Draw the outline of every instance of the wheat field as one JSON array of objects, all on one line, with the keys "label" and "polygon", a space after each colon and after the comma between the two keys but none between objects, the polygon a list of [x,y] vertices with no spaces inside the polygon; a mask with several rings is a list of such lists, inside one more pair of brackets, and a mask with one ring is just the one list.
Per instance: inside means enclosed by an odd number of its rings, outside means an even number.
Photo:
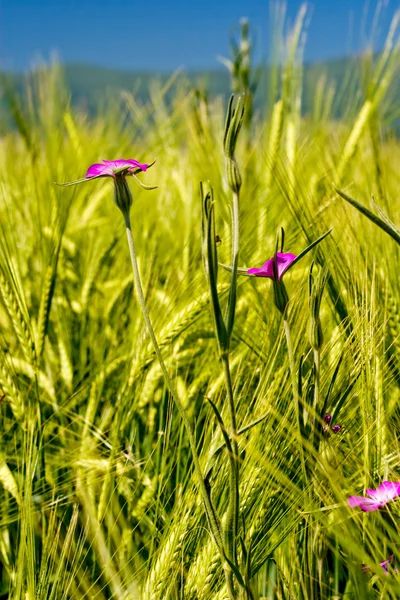
[{"label": "wheat field", "polygon": [[[399,599],[400,593],[399,500],[367,513],[348,505],[348,498],[387,481],[400,482],[400,381],[399,184],[400,142],[390,127],[399,105],[392,88],[400,62],[394,21],[383,54],[366,53],[338,89],[323,76],[315,87],[312,113],[302,115],[302,35],[304,12],[278,46],[283,58],[270,75],[269,100],[253,105],[248,63],[239,57],[233,73],[235,120],[244,104],[243,122],[231,149],[226,137],[227,100],[207,97],[182,80],[166,86],[154,81],[148,102],[141,104],[129,90],[121,93],[119,102],[105,102],[95,119],[71,103],[60,66],[40,67],[27,78],[23,94],[4,88],[14,123],[0,138],[0,420],[0,597],[16,600],[222,600],[234,598],[280,600]],[[113,181],[106,178],[67,188],[54,185],[83,178],[90,164],[125,157],[155,165],[137,177],[153,191],[129,182],[133,197],[130,217],[145,305],[158,343],[156,351],[138,297],[138,283],[132,270],[123,217],[113,201]],[[273,256],[284,228],[284,251],[297,255],[329,231],[283,278],[287,297],[283,311],[276,307],[277,281],[264,277],[241,277],[241,270],[259,267]],[[375,214],[375,223],[344,199],[346,195]],[[338,101],[345,107],[340,121],[333,116]]]}]

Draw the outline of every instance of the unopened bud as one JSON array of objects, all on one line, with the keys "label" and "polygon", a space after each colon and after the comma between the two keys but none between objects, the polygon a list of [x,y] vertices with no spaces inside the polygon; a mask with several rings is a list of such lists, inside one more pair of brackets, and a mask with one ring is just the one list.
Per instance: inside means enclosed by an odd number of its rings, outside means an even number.
[{"label": "unopened bud", "polygon": [[234,108],[233,109],[234,95],[232,95],[229,102],[225,125],[224,140],[223,142],[225,155],[233,160],[237,141],[243,121],[244,113],[244,98],[240,95]]},{"label": "unopened bud", "polygon": [[317,351],[321,349],[323,342],[323,334],[320,316],[320,308],[325,281],[325,279],[320,271],[314,283],[312,276],[312,268],[311,266],[310,277],[310,287],[309,294],[310,292],[309,303],[310,318],[309,329],[309,342],[312,348]]},{"label": "unopened bud", "polygon": [[319,316],[316,318],[312,316],[310,317],[309,334],[309,342],[312,348],[317,351],[321,349],[323,342],[323,334],[321,322]]},{"label": "unopened bud", "polygon": [[242,181],[239,169],[235,159],[235,150],[239,134],[242,126],[244,114],[244,98],[239,95],[235,108],[233,107],[234,97],[232,94],[229,102],[225,126],[224,138],[223,143],[226,160],[226,167],[228,183],[231,189],[234,193],[238,193],[241,187]]},{"label": "unopened bud", "polygon": [[242,180],[238,165],[237,166],[236,160],[228,157],[226,159],[226,165],[227,177],[229,186],[233,192],[238,193],[240,190],[242,184]]},{"label": "unopened bud", "polygon": [[287,305],[289,301],[289,297],[284,284],[282,280],[277,279],[273,281],[274,297],[274,301],[276,306],[280,312],[284,315],[286,310]]},{"label": "unopened bud", "polygon": [[129,214],[132,203],[132,194],[125,176],[124,174],[116,174],[114,178],[114,200],[116,205],[120,209],[124,216],[130,215]]}]

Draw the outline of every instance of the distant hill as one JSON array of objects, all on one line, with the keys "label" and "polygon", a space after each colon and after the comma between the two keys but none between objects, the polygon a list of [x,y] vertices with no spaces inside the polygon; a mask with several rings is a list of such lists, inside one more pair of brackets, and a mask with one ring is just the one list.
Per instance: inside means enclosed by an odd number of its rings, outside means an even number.
[{"label": "distant hill", "polygon": [[[64,66],[65,78],[73,98],[78,99],[84,97],[101,94],[106,90],[134,90],[143,99],[147,99],[150,83],[156,79],[165,84],[172,77],[174,73],[164,73],[140,71],[130,71],[116,70],[94,66],[74,64],[68,64]],[[227,70],[218,69],[218,70],[188,72],[182,71],[177,77],[185,77],[190,81],[197,84],[201,83],[205,85],[212,95],[229,93],[230,76]]]},{"label": "distant hill", "polygon": [[[164,85],[171,78],[172,74],[142,71],[120,70],[82,64],[64,64],[62,68],[73,105],[85,108],[91,115],[95,115],[107,99],[119,97],[121,90],[134,91],[137,99],[144,102],[148,99],[152,83],[156,79]],[[313,110],[317,93],[324,78],[326,87],[333,86],[335,91],[331,114],[337,119],[347,115],[351,117],[358,105],[363,99],[363,69],[361,58],[345,58],[341,59],[304,65],[303,74],[303,97],[302,110],[305,115]],[[199,87],[207,92],[210,97],[221,95],[227,98],[230,93],[230,73],[225,69],[220,68],[215,70],[182,72],[176,76],[175,86],[180,82],[184,82],[187,87]],[[261,107],[268,97],[269,72],[267,68],[263,71],[255,104]],[[8,82],[23,92],[25,76],[20,74],[7,74]],[[391,95],[398,101],[400,90],[400,77],[393,83]],[[169,94],[173,94],[173,85]]]}]

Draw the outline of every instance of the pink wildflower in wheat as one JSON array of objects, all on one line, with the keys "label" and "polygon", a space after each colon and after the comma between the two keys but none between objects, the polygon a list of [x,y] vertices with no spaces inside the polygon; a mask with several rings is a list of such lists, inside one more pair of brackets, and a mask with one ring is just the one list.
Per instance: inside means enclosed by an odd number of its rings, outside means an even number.
[{"label": "pink wildflower in wheat", "polygon": [[92,179],[100,177],[111,177],[115,178],[117,174],[130,175],[135,172],[146,171],[149,165],[140,163],[136,160],[132,159],[118,159],[113,161],[103,160],[102,163],[97,163],[93,164],[89,167],[85,176],[85,179]]},{"label": "pink wildflower in wheat", "polygon": [[296,260],[297,256],[291,253],[275,252],[277,253],[260,268],[252,268],[247,270],[247,274],[251,276],[269,278],[273,280],[273,284],[275,305],[282,314],[284,314],[289,300],[287,292],[283,281],[281,281],[284,274],[288,269],[292,263]]},{"label": "pink wildflower in wheat", "polygon": [[[389,556],[389,558],[379,563],[383,570],[385,574],[385,575],[389,575],[389,570],[391,567],[394,573],[394,574],[398,574],[398,570],[397,568],[392,566],[393,556],[394,558],[393,554]],[[362,570],[363,572],[367,572],[370,570],[370,566],[366,565],[362,565]]]},{"label": "pink wildflower in wheat", "polygon": [[[393,555],[394,554],[390,555],[388,559],[384,561],[380,562],[380,565],[383,569],[385,573],[385,574],[389,574],[389,568],[392,564],[393,559]],[[398,570],[395,566],[393,569],[394,573],[398,574]]]},{"label": "pink wildflower in wheat", "polygon": [[327,432],[330,428],[332,432],[336,434],[337,433],[341,430],[342,426],[340,425],[335,425],[331,426],[332,416],[331,414],[326,414],[323,420],[324,420],[325,424],[324,428],[324,432]]},{"label": "pink wildflower in wheat", "polygon": [[89,166],[84,178],[63,184],[58,184],[64,186],[69,186],[78,184],[103,177],[111,177],[114,183],[114,199],[116,204],[123,214],[124,218],[128,216],[132,202],[132,195],[126,180],[126,176],[132,176],[141,187],[148,190],[156,188],[144,185],[136,176],[137,173],[146,171],[154,162],[150,164],[145,163],[143,164],[133,159],[117,159],[112,161],[104,160],[100,163],[95,163]]},{"label": "pink wildflower in wheat", "polygon": [[285,272],[293,261],[297,258],[295,254],[278,252],[277,251],[276,255],[263,264],[261,268],[254,268],[248,269],[247,273],[250,275],[254,275],[258,277],[267,277],[276,280],[276,279],[280,280]]},{"label": "pink wildflower in wheat", "polygon": [[400,482],[395,482],[385,481],[376,489],[366,489],[366,493],[369,498],[360,496],[350,496],[348,500],[349,507],[354,507],[359,506],[363,511],[368,512],[374,511],[385,506],[389,502],[393,500],[400,495]]}]

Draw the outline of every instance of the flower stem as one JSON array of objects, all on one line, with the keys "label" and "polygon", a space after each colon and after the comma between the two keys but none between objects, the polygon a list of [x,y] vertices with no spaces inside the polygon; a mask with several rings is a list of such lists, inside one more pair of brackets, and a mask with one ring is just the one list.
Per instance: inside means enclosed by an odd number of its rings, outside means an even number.
[{"label": "flower stem", "polygon": [[[315,371],[314,388],[313,411],[313,419],[315,424],[318,417],[317,411],[319,406],[320,388],[320,350],[314,349],[314,361]],[[314,429],[315,431],[315,426]]]},{"label": "flower stem", "polygon": [[135,286],[138,298],[146,325],[149,334],[169,392],[177,408],[183,423],[185,427],[193,458],[194,468],[196,473],[201,494],[213,538],[224,562],[224,547],[221,532],[221,528],[208,492],[203,475],[197,450],[195,435],[188,415],[179,397],[175,387],[169,375],[158,344],[154,331],[144,296],[136,255],[129,214],[124,214],[124,218],[133,271]]},{"label": "flower stem", "polygon": [[226,327],[228,335],[228,347],[229,345],[235,317],[237,292],[237,274],[239,255],[239,238],[240,234],[239,225],[239,192],[233,192],[233,199],[232,222],[232,246],[231,255],[232,266],[230,288],[226,319]]},{"label": "flower stem", "polygon": [[296,367],[291,336],[290,327],[287,319],[284,316],[283,322],[287,345],[289,361],[292,389],[294,411],[296,416],[297,422],[300,455],[303,475],[306,477],[306,471],[304,453],[303,442],[301,430],[301,421],[300,412],[301,408],[296,373]]},{"label": "flower stem", "polygon": [[240,237],[239,218],[239,191],[233,191],[232,230],[232,267],[229,298],[228,302],[226,320],[226,326],[228,337],[227,350],[221,354],[227,395],[230,426],[229,435],[231,444],[232,454],[229,461],[229,500],[224,533],[227,555],[230,560],[233,564],[237,564],[237,542],[239,518],[239,453],[237,439],[237,427],[236,410],[231,375],[230,369],[229,350],[230,343],[235,317],[237,294],[237,274],[239,254],[239,241]]},{"label": "flower stem", "polygon": [[229,435],[231,442],[233,458],[230,462],[229,502],[226,521],[225,532],[225,541],[228,558],[236,565],[236,549],[238,528],[239,516],[239,455],[237,439],[237,434],[236,411],[230,370],[229,355],[224,353],[221,357],[223,366],[228,402],[228,406],[230,422],[230,428]]}]

